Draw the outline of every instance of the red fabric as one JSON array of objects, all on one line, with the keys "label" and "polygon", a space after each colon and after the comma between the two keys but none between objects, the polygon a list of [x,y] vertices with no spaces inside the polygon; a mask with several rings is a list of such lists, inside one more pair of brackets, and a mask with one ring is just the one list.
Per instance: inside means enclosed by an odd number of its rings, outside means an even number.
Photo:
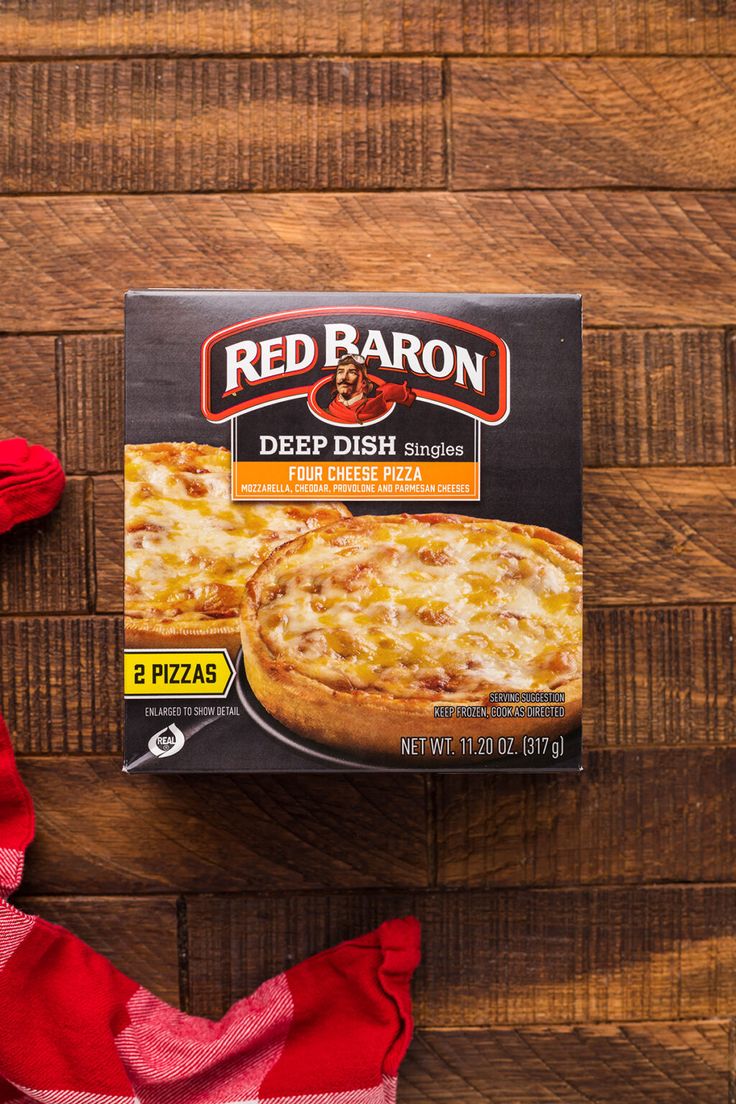
[{"label": "red fabric", "polygon": [[18,524],[44,515],[54,508],[60,499],[65,483],[65,476],[58,458],[43,446],[28,444],[22,437],[0,441],[0,534]]},{"label": "red fabric", "polygon": [[[260,1100],[278,1104],[395,1104],[396,1075],[413,1031],[408,985],[419,958],[419,925],[411,918],[387,922],[372,933],[337,946],[277,976],[234,1006],[218,1023],[180,1013],[120,973],[109,962],[62,928],[25,914],[0,899],[0,1104],[248,1104]],[[30,797],[17,776],[7,731],[0,717],[0,857],[21,853],[34,834]],[[6,890],[17,888],[20,870]]]},{"label": "red fabric", "polygon": [[0,716],[0,899],[6,899],[19,885],[23,866],[24,853],[34,836],[34,817],[32,801],[15,768],[13,753],[4,719]]},{"label": "red fabric", "polygon": [[347,424],[358,424],[378,418],[387,413],[391,402],[410,407],[417,397],[405,381],[400,384],[374,381],[378,387],[375,394],[351,406],[347,406],[336,397],[329,405],[328,412],[334,419]]},{"label": "red fabric", "polygon": [[383,1077],[395,1077],[411,1036],[411,1013],[407,987],[416,964],[416,920],[399,920],[340,948],[340,955],[330,950],[291,969],[287,975],[296,1008],[286,1050],[281,1060],[266,1078],[261,1090],[265,1098],[289,1096],[292,1085],[299,1083],[304,1094],[320,1094],[325,1070],[329,1068],[332,1091],[345,1092],[379,1084]]},{"label": "red fabric", "polygon": [[66,931],[38,919],[0,972],[0,1021],[4,1026],[0,1043],[0,1070],[7,1081],[19,1086],[123,1096],[130,1090],[130,1081],[115,1046],[115,1034],[127,1025],[126,1004],[139,987],[112,968],[108,962]]}]

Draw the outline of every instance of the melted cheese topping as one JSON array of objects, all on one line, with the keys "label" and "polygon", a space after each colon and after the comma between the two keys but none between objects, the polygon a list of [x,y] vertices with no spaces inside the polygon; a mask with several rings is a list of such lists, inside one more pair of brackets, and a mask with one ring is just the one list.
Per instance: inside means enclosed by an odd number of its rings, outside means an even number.
[{"label": "melted cheese topping", "polygon": [[347,514],[347,510],[339,504],[300,503],[232,502],[230,496],[230,451],[196,444],[127,445],[125,460],[125,550],[126,578],[125,605],[127,617],[194,622],[238,617],[244,583],[276,546]]},{"label": "melted cheese topping", "polygon": [[580,675],[582,630],[582,566],[524,527],[446,515],[359,518],[337,522],[298,541],[266,564],[255,580],[260,632],[270,651],[294,670],[337,689],[374,691],[402,698],[450,699],[485,698],[490,690],[560,689]]}]

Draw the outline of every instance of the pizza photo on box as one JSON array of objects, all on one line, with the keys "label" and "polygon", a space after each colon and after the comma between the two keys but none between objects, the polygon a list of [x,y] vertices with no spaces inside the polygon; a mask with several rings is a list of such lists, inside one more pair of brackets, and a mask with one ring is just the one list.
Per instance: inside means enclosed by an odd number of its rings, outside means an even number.
[{"label": "pizza photo on box", "polygon": [[581,370],[579,297],[174,291],[129,292],[126,303],[125,604],[125,769],[129,771],[492,770],[577,770],[580,766],[582,706]]},{"label": "pizza photo on box", "polygon": [[[245,669],[253,691],[269,712],[294,731],[321,742],[367,756],[395,754],[431,739],[437,755],[465,755],[465,745],[499,737],[549,736],[567,732],[580,723],[582,696],[582,549],[576,542],[544,529],[446,514],[403,515],[344,518],[282,545],[263,562],[246,585],[241,624]],[[528,707],[520,717],[517,707],[522,701]]]},{"label": "pizza photo on box", "polygon": [[245,582],[274,548],[304,533],[349,514],[347,508],[339,504],[296,502],[233,503],[229,497],[231,458],[228,449],[192,443],[163,442],[125,447],[125,634],[128,647],[225,647],[234,657],[240,646],[239,614]]}]

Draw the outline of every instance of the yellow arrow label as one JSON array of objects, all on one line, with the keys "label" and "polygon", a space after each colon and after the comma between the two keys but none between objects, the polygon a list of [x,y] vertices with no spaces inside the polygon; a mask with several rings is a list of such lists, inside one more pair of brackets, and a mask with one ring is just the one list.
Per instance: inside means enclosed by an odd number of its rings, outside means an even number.
[{"label": "yellow arrow label", "polygon": [[235,676],[235,670],[227,650],[206,649],[201,651],[179,650],[126,650],[124,657],[124,687],[126,696],[151,697],[178,697],[187,695],[201,697],[225,697]]}]

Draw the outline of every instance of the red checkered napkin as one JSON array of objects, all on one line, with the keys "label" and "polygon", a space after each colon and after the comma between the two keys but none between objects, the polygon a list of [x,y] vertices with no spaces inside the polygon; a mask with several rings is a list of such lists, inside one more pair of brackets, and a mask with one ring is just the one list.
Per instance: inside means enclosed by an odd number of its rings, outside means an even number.
[{"label": "red checkered napkin", "polygon": [[0,1077],[0,1103],[5,1104],[251,1104],[388,1104],[395,1101],[397,1073],[412,1033],[409,982],[419,959],[419,924],[411,918],[388,921],[372,933],[337,946],[275,977],[236,1005],[217,1023],[180,1013],[125,976],[66,930],[16,910],[6,899],[20,882],[24,850],[33,836],[33,808],[28,794],[18,778],[6,727],[0,718]]}]

